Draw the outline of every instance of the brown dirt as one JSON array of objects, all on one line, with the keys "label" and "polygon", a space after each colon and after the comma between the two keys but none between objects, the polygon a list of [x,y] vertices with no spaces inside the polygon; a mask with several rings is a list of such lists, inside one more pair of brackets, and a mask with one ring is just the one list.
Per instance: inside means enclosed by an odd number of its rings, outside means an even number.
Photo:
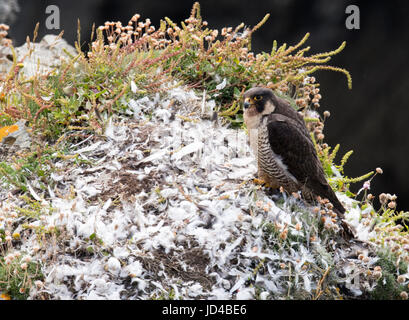
[{"label": "brown dirt", "polygon": [[[190,281],[195,281],[201,284],[205,290],[210,290],[214,282],[212,278],[206,272],[206,267],[210,261],[209,256],[198,247],[189,248],[185,247],[182,251],[171,250],[168,254],[161,250],[157,250],[152,253],[154,257],[153,258],[147,257],[138,257],[144,268],[149,272],[152,279],[160,281],[161,279],[158,275],[158,271],[163,271],[168,275],[172,277],[181,279],[185,282]],[[182,266],[182,262],[188,266],[186,271]]]}]

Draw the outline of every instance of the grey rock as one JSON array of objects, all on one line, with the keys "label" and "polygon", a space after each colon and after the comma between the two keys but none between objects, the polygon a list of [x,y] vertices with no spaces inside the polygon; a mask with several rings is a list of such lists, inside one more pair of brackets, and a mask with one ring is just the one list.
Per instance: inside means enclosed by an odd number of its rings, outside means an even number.
[{"label": "grey rock", "polygon": [[10,23],[14,21],[16,17],[16,13],[20,11],[20,8],[18,4],[17,0],[0,0],[0,23]]},{"label": "grey rock", "polygon": [[[60,65],[62,59],[70,59],[66,52],[67,52],[71,55],[75,56],[76,52],[75,48],[67,43],[64,39],[58,37],[58,36],[49,34],[43,37],[43,39],[38,43],[31,43],[30,48],[25,44],[15,49],[18,61],[25,57],[22,63],[24,66],[20,71],[20,76],[23,75],[28,78],[29,78],[37,74],[45,74],[49,72]],[[12,51],[9,47],[0,48],[0,73],[9,71],[12,66]],[[28,53],[32,50],[31,54]]]}]

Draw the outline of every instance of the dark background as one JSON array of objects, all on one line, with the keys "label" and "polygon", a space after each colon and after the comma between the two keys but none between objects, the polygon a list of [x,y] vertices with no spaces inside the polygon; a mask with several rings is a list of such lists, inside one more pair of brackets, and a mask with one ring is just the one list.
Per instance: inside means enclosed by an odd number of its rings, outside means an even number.
[{"label": "dark background", "polygon": [[[266,0],[262,1],[210,0],[201,1],[202,17],[209,22],[209,26],[220,29],[225,26],[235,27],[242,22],[253,27],[267,13],[271,13],[270,20],[253,36],[253,48],[255,52],[270,51],[274,38],[280,43],[296,44],[308,31],[311,35],[307,43],[311,47],[310,54],[333,50],[346,40],[347,48],[333,59],[330,64],[348,69],[353,77],[353,90],[348,90],[344,74],[320,70],[315,75],[321,84],[322,101],[320,111],[329,110],[332,116],[326,121],[326,141],[332,146],[341,143],[340,156],[353,148],[354,153],[347,164],[345,174],[351,177],[362,175],[379,166],[384,169],[384,175],[379,175],[372,181],[371,192],[376,195],[385,192],[398,195],[398,209],[409,211],[409,162],[407,158],[409,154],[408,124],[409,120],[409,1],[399,0],[348,1],[344,0]],[[77,17],[81,22],[81,40],[89,39],[93,21],[98,26],[107,21],[121,21],[125,25],[134,13],[140,13],[143,19],[150,18],[155,26],[159,27],[159,20],[166,15],[177,23],[188,17],[194,1],[115,0],[54,0],[50,1],[18,0],[20,9],[11,25],[10,35],[18,46],[24,43],[26,36],[32,34],[36,22],[40,22],[39,38],[48,33],[58,34],[60,30],[45,30],[45,8],[49,5],[58,5],[61,15],[61,29],[65,30],[64,37],[72,45],[77,37]],[[345,27],[346,7],[352,3],[360,8],[360,30],[349,30]],[[352,189],[356,191],[363,185],[359,184]]]}]

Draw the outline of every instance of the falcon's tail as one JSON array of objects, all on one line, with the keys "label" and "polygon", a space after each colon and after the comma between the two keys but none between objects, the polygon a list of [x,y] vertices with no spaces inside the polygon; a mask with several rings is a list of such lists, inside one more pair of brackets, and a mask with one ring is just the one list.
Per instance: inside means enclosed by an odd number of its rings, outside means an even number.
[{"label": "falcon's tail", "polygon": [[338,215],[341,219],[344,218],[344,214],[346,210],[339,200],[334,192],[328,184],[328,191],[326,196],[325,197],[333,204],[334,208],[334,210]]},{"label": "falcon's tail", "polygon": [[342,225],[343,233],[342,233],[345,239],[350,239],[355,238],[354,233],[349,226],[345,221],[343,221],[346,210],[339,200],[329,184],[327,183],[320,183],[315,185],[315,190],[318,192],[315,192],[315,196],[319,195],[322,198],[328,199],[333,206],[333,210],[338,216]]},{"label": "falcon's tail", "polygon": [[331,199],[327,199],[334,205],[335,212],[342,218],[344,217],[344,214],[346,210],[343,206],[338,199],[334,193],[334,195],[335,197]]},{"label": "falcon's tail", "polygon": [[339,200],[329,184],[327,183],[321,183],[315,185],[315,191],[316,189],[315,195],[319,195],[321,198],[325,198],[329,200],[332,204],[334,206],[334,210],[342,220],[343,216],[344,218],[345,209],[344,207]]},{"label": "falcon's tail", "polygon": [[338,216],[340,220],[343,231],[342,234],[344,238],[348,240],[356,238],[355,237],[355,233],[347,223],[343,220],[346,210],[339,200],[336,195],[333,191],[330,186],[328,186],[330,190],[329,191],[327,198],[333,205],[334,206],[333,210]]}]

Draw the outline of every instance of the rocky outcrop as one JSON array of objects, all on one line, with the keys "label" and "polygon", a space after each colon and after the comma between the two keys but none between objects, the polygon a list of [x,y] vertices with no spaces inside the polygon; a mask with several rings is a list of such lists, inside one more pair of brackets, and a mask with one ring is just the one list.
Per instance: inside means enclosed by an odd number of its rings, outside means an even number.
[{"label": "rocky outcrop", "polygon": [[[65,40],[55,35],[50,34],[43,37],[41,41],[37,43],[30,43],[30,47],[26,44],[19,47],[15,48],[16,57],[18,62],[22,60],[23,67],[19,72],[28,78],[34,76],[37,72],[44,74],[59,66],[61,62],[61,59],[67,59],[69,55],[75,56],[76,52],[75,48],[67,43]],[[0,47],[0,73],[9,71],[13,64],[13,56],[11,48],[2,46],[4,47]]]}]

